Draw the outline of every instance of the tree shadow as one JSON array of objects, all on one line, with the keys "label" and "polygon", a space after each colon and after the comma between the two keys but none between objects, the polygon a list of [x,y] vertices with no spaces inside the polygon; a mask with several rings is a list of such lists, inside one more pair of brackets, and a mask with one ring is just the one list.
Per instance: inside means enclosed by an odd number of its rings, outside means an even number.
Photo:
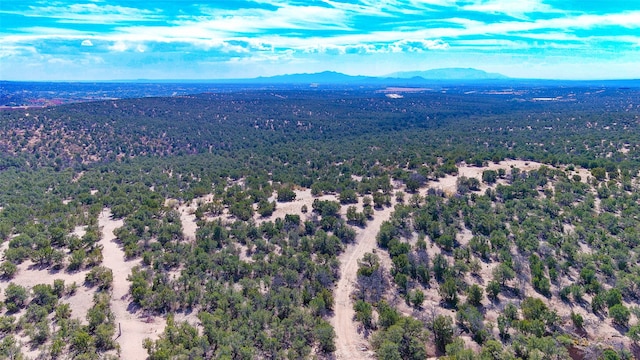
[{"label": "tree shadow", "polygon": [[471,275],[476,282],[481,285],[485,285],[485,279],[479,274],[474,274],[472,273]]},{"label": "tree shadow", "polygon": [[50,275],[54,275],[58,274],[63,270],[63,266],[61,265],[54,265],[49,268],[48,272]]},{"label": "tree shadow", "polygon": [[612,322],[611,325],[613,328],[621,334],[625,334],[627,332],[628,328],[627,326],[618,324],[614,322]]},{"label": "tree shadow", "polygon": [[640,344],[636,343],[632,343],[630,346],[630,349],[635,359],[640,359]]},{"label": "tree shadow", "polygon": [[357,333],[362,335],[365,339],[368,339],[371,335],[373,332],[372,330],[368,329],[363,325],[362,324],[358,324],[357,329]]},{"label": "tree shadow", "polygon": [[127,306],[127,312],[131,313],[129,314],[135,314],[139,309],[140,311],[141,307],[133,301],[130,301],[128,305]]}]

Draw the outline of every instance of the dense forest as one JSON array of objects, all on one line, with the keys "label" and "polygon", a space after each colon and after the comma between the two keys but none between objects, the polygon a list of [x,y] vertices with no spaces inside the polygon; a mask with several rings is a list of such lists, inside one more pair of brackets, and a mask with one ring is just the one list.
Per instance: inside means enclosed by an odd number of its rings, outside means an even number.
[{"label": "dense forest", "polygon": [[[411,91],[392,97],[374,90],[276,90],[211,93],[174,97],[113,100],[0,112],[0,290],[0,359],[83,359],[127,358],[128,325],[122,313],[157,327],[137,344],[148,359],[265,359],[336,358],[421,359],[440,356],[450,359],[631,359],[640,355],[640,90],[631,88],[550,87],[519,91]],[[346,298],[357,333],[358,348],[343,348],[343,328],[337,329],[339,281],[350,274],[355,280]],[[345,274],[347,256],[368,239],[374,246],[357,259],[356,273]],[[112,265],[113,253],[119,254],[121,267]]]}]

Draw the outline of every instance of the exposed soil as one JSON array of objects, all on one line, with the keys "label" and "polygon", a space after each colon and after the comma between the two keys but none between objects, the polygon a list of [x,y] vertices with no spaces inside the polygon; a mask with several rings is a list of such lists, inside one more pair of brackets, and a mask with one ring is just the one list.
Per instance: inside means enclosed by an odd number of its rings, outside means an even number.
[{"label": "exposed soil", "polygon": [[[123,220],[112,220],[110,209],[104,209],[98,219],[102,232],[101,242],[104,258],[103,265],[113,270],[113,288],[111,296],[111,309],[115,316],[117,342],[120,346],[121,359],[146,359],[147,353],[142,345],[145,338],[157,339],[164,329],[165,325],[165,319],[158,317],[146,316],[140,311],[136,310],[128,295],[129,285],[127,278],[133,267],[140,264],[140,259],[126,261],[122,250],[115,240],[114,230],[123,225]],[[121,328],[121,334],[118,333]]]},{"label": "exposed soil", "polygon": [[337,284],[334,294],[334,316],[330,319],[336,334],[335,342],[336,346],[335,359],[367,359],[373,357],[373,352],[368,349],[369,345],[358,325],[354,318],[353,302],[351,295],[355,289],[356,275],[358,268],[358,260],[362,258],[366,252],[371,252],[377,248],[376,237],[382,223],[390,218],[393,208],[389,207],[375,212],[373,220],[369,221],[364,229],[358,232],[355,243],[349,245],[339,258],[341,264],[340,269],[341,276]]}]

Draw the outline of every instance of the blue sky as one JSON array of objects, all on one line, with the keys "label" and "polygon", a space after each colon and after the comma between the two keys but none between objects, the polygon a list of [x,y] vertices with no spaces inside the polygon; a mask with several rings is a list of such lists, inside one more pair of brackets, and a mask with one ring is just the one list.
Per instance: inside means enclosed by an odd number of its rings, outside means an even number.
[{"label": "blue sky", "polygon": [[0,80],[207,79],[240,78],[332,70],[354,75],[383,75],[394,72],[450,67],[472,67],[513,77],[570,79],[640,78],[640,0],[324,0],[302,1],[265,0],[193,1],[13,0],[0,0]]}]

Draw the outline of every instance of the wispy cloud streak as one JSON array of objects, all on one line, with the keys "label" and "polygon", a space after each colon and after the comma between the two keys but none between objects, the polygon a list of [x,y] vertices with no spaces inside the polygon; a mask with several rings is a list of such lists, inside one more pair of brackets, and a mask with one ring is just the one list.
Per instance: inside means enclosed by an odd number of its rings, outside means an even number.
[{"label": "wispy cloud streak", "polygon": [[[564,8],[561,0],[362,0],[358,1],[324,0],[313,2],[273,0],[241,0],[218,2],[133,2],[129,1],[91,2],[59,0],[48,4],[38,1],[12,2],[0,9],[0,58],[16,67],[25,64],[44,64],[42,59],[72,60],[81,54],[103,59],[96,62],[117,68],[151,64],[169,69],[189,59],[195,67],[215,61],[237,64],[254,61],[271,62],[270,72],[284,72],[288,63],[311,69],[325,64],[324,69],[331,69],[331,56],[344,68],[378,69],[380,63],[408,66],[413,60],[415,68],[428,66],[418,54],[428,53],[433,65],[454,63],[474,66],[470,59],[478,59],[480,54],[506,66],[523,57],[536,57],[543,61],[546,52],[566,51],[562,54],[568,58],[589,52],[601,54],[604,60],[616,55],[625,60],[639,54],[638,30],[640,26],[640,9],[607,8],[607,3],[600,4],[600,11]],[[500,51],[510,55],[497,58]]]}]

